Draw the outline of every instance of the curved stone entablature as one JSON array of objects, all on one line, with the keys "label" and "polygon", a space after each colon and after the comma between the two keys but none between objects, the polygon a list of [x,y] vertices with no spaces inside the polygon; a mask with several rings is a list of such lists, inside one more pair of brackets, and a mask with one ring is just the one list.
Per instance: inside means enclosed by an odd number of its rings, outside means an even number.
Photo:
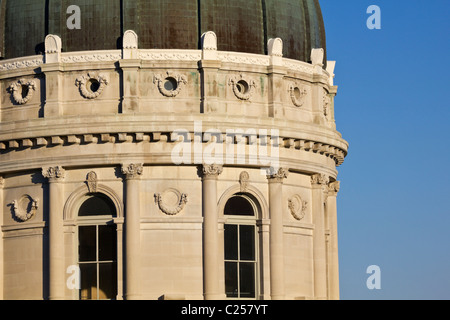
[{"label": "curved stone entablature", "polygon": [[[328,63],[328,70],[323,69],[319,50],[312,50],[312,64],[282,57],[282,39],[270,39],[268,55],[211,50],[212,41],[206,41],[204,50],[178,50],[142,49],[125,44],[123,50],[70,52],[50,51],[41,56],[33,56],[0,61],[1,102],[0,146],[2,173],[40,166],[47,161],[58,157],[63,165],[90,165],[93,158],[100,164],[120,158],[120,152],[142,158],[146,164],[157,163],[173,164],[171,157],[172,146],[163,146],[164,142],[175,145],[171,135],[179,129],[186,130],[191,141],[196,140],[195,122],[202,121],[203,127],[200,137],[206,147],[212,136],[206,130],[216,130],[215,137],[223,141],[233,140],[234,145],[240,144],[240,138],[227,136],[227,130],[257,131],[244,139],[247,146],[255,142],[279,146],[280,162],[289,163],[292,170],[313,172],[325,170],[335,177],[335,167],[343,163],[348,146],[336,130],[334,120],[334,99],[337,89],[333,84],[333,63]],[[21,79],[33,82],[33,99],[20,106],[11,99],[11,94],[5,88]],[[278,138],[266,141],[265,131],[276,130]],[[315,165],[309,153],[324,158]],[[80,150],[89,157],[76,157]],[[204,36],[212,38],[214,34],[210,32]],[[247,164],[252,168],[259,165]]]}]

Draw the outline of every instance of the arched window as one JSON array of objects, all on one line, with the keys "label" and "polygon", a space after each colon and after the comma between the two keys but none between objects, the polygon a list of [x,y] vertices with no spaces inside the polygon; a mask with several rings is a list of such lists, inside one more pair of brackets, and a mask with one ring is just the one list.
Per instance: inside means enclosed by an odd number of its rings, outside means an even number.
[{"label": "arched window", "polygon": [[244,194],[236,194],[228,200],[223,211],[226,218],[226,223],[224,226],[224,234],[225,278],[225,290],[227,298],[250,299],[257,299],[257,293],[258,264],[257,255],[256,213],[255,206],[251,199]]},{"label": "arched window", "polygon": [[113,219],[116,215],[116,210],[114,205],[110,199],[101,194],[90,194],[80,207],[78,213],[78,262],[80,269],[80,300],[109,300],[116,299],[117,295],[117,237],[116,226],[113,222]]}]

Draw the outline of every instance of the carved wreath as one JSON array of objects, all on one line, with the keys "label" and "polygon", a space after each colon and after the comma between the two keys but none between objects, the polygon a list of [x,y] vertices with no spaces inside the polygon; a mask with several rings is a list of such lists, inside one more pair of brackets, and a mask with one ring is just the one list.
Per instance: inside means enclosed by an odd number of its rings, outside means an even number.
[{"label": "carved wreath", "polygon": [[[173,75],[167,71],[166,75],[162,75],[158,74],[154,76],[154,78],[153,83],[157,85],[158,89],[163,96],[168,97],[176,97],[181,91],[184,85],[188,84],[187,78],[185,75],[175,74],[177,75]],[[165,88],[166,81],[167,82],[171,82],[175,83],[175,84],[171,90]]]},{"label": "carved wreath", "polygon": [[11,207],[15,218],[19,221],[21,222],[25,222],[33,218],[35,215],[38,208],[38,199],[33,199],[31,196],[27,195],[23,195],[19,200],[15,200],[11,203]]},{"label": "carved wreath", "polygon": [[295,219],[298,220],[302,220],[304,217],[306,213],[307,206],[307,202],[302,200],[300,196],[295,194],[292,198],[288,199],[288,205],[290,212]]},{"label": "carved wreath", "polygon": [[29,80],[21,79],[11,84],[8,88],[8,90],[12,95],[14,102],[20,105],[26,104],[32,97],[36,88],[36,84],[34,80]]},{"label": "carved wreath", "polygon": [[243,75],[238,75],[240,76],[235,76],[230,78],[228,84],[233,87],[232,88],[233,92],[238,99],[246,101],[250,100],[250,99],[253,95],[256,88],[256,82],[253,80],[248,81],[244,79]]},{"label": "carved wreath", "polygon": [[[80,93],[84,98],[89,99],[95,99],[99,97],[102,93],[105,88],[109,83],[109,80],[106,75],[102,74],[90,73],[81,76],[76,79],[75,85],[79,87]],[[88,88],[88,84],[96,84],[97,88],[94,89]]]},{"label": "carved wreath", "polygon": [[289,87],[289,93],[293,104],[297,107],[301,107],[304,105],[306,94],[307,96],[307,91],[306,89],[302,87],[302,88],[299,87],[294,84],[290,84]]},{"label": "carved wreath", "polygon": [[[167,215],[173,216],[176,215],[181,212],[184,208],[188,200],[187,199],[187,195],[183,193],[181,193],[177,190],[173,189],[169,189],[162,194],[155,194],[155,200],[159,207],[161,211]],[[169,193],[176,194],[174,195],[178,198],[175,204],[171,204],[167,203],[167,200],[165,196]]]}]

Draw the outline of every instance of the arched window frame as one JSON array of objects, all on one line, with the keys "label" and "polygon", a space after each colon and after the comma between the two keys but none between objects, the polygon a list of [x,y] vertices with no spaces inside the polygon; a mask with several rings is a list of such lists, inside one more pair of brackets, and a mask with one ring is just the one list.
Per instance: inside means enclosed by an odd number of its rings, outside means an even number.
[{"label": "arched window frame", "polygon": [[[267,279],[267,273],[269,268],[263,266],[269,262],[264,259],[263,245],[268,242],[268,233],[263,230],[268,229],[268,207],[265,198],[259,190],[253,186],[248,186],[246,192],[241,192],[240,185],[234,185],[223,193],[218,203],[218,213],[221,224],[219,227],[222,231],[223,245],[220,247],[224,250],[225,241],[224,236],[224,229],[227,224],[232,224],[255,225],[255,240],[256,262],[256,268],[255,279],[256,291],[255,298],[238,298],[242,300],[254,300],[263,299],[268,295],[264,292],[264,288],[269,286],[263,282]],[[251,203],[255,213],[255,216],[225,215],[224,212],[226,203],[234,196],[241,196]],[[224,284],[224,294],[225,292],[225,263],[224,264],[223,274]],[[237,298],[231,297],[226,299],[234,300]],[[223,250],[223,257],[225,262],[225,253]]]},{"label": "arched window frame", "polygon": [[[123,203],[121,198],[114,190],[107,186],[102,184],[98,184],[96,194],[100,194],[110,200],[114,206],[116,214],[115,216],[97,216],[79,217],[78,214],[81,205],[92,195],[86,185],[81,186],[72,192],[65,204],[63,214],[66,237],[67,245],[72,248],[70,256],[71,263],[68,267],[78,266],[78,241],[79,237],[78,230],[79,226],[85,226],[95,224],[116,224],[117,254],[116,253],[117,272],[117,301],[123,298],[123,234],[124,214]],[[71,299],[76,300],[80,298],[79,289],[71,289]]]}]

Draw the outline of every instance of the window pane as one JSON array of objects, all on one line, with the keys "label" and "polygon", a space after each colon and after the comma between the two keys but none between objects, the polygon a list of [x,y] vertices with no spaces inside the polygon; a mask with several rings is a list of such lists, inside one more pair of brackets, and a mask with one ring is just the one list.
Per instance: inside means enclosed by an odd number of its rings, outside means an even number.
[{"label": "window pane", "polygon": [[116,232],[115,225],[106,225],[104,226],[99,226],[99,261],[116,261]]},{"label": "window pane", "polygon": [[225,265],[225,284],[226,296],[229,297],[233,298],[234,297],[238,297],[238,276],[237,269],[238,263],[236,262],[226,262]]},{"label": "window pane", "polygon": [[81,262],[92,261],[96,261],[96,226],[87,226],[85,227],[79,227],[79,261]]},{"label": "window pane", "polygon": [[243,298],[255,298],[255,291],[256,293],[255,284],[255,263],[246,262],[244,263],[240,263],[239,266],[240,293],[240,297]]},{"label": "window pane", "polygon": [[97,300],[97,264],[80,264],[80,278],[81,282],[80,299],[83,300]]},{"label": "window pane", "polygon": [[239,227],[240,245],[240,260],[254,261],[255,259],[255,226],[240,225]]},{"label": "window pane", "polygon": [[238,258],[238,226],[236,225],[230,225],[226,224],[224,228],[225,248],[225,260],[237,260]]},{"label": "window pane", "polygon": [[112,300],[116,299],[117,291],[117,283],[116,279],[117,269],[115,263],[101,263],[99,266],[99,299],[103,300],[105,299]]},{"label": "window pane", "polygon": [[233,196],[233,197],[229,199],[225,206],[224,210],[224,214],[227,215],[235,215],[250,216],[254,216],[254,211],[252,206],[250,202],[245,198],[241,196]]},{"label": "window pane", "polygon": [[81,206],[79,210],[79,216],[89,216],[104,215],[115,216],[116,214],[114,205],[111,200],[103,196],[99,195],[95,195],[85,201]]}]

